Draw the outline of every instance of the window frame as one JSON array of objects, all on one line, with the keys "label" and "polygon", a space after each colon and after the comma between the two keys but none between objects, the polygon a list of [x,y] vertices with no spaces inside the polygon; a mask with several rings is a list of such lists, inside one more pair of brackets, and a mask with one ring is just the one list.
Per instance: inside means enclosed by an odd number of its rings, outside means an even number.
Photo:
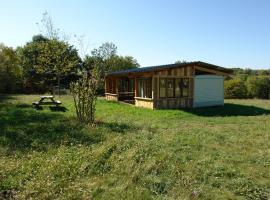
[{"label": "window frame", "polygon": [[[159,78],[159,98],[167,98],[167,86],[166,88],[167,82],[167,78]],[[160,85],[161,79],[164,79],[165,81],[165,96],[160,97],[162,96],[160,96],[160,92],[161,86],[160,88],[161,83]]]},{"label": "window frame", "polygon": [[[140,98],[151,99],[152,99],[152,79],[151,77],[149,78],[137,78],[137,86],[136,97]],[[139,82],[143,82],[142,85],[143,90],[145,91],[142,93],[146,95],[142,96],[140,95],[141,87],[140,88],[141,83]]]},{"label": "window frame", "polygon": [[[188,78],[184,78],[166,77],[162,77],[160,78],[159,79],[159,98],[163,99],[166,98],[182,98],[189,97],[190,79]],[[168,79],[173,80],[173,96],[168,96]],[[161,96],[161,86],[160,88],[161,83],[161,79],[165,80],[165,96]],[[180,85],[179,89],[180,91],[180,95],[178,96],[176,96],[176,80],[180,80]],[[186,87],[184,87],[184,80],[188,81],[187,82]],[[186,89],[187,90],[186,95],[184,95],[184,89]]]},{"label": "window frame", "polygon": [[[184,78],[182,78],[181,82],[182,86],[181,89],[181,97],[189,97],[189,87],[190,89],[189,85],[190,83],[189,78]],[[187,87],[184,87],[184,80],[186,79],[187,81]],[[188,89],[187,90],[187,95],[184,95],[184,88]]]},{"label": "window frame", "polygon": [[[166,82],[166,98],[175,98],[175,78],[165,78],[167,79]],[[168,92],[169,86],[168,88],[169,83],[168,85],[168,80],[172,80],[172,88],[173,92],[172,90],[172,96],[168,96]]]}]

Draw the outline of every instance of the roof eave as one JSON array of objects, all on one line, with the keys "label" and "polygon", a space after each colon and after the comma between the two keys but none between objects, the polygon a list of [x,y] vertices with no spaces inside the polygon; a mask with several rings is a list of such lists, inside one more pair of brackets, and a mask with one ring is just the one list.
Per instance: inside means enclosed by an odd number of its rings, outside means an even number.
[{"label": "roof eave", "polygon": [[197,66],[210,68],[227,74],[230,75],[234,72],[233,71],[232,69],[228,69],[223,67],[207,63],[199,61],[195,61],[195,62],[182,63],[176,64],[163,65],[157,66],[153,66],[140,68],[128,70],[119,71],[117,72],[113,72],[106,74],[106,78],[108,76],[128,76],[133,74],[144,73],[154,71],[158,71],[166,69],[181,67],[192,65]]}]

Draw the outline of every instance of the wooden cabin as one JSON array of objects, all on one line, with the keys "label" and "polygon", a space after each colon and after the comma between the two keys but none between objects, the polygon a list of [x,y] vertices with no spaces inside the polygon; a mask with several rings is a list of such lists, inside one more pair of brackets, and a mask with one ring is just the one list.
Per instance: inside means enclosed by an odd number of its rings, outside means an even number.
[{"label": "wooden cabin", "polygon": [[113,72],[106,75],[105,80],[105,95],[107,100],[116,101],[121,101],[132,104],[139,107],[143,107],[152,109],[167,108],[201,107],[206,106],[215,106],[224,104],[224,77],[232,75],[232,70],[218,66],[202,62],[198,62],[193,62],[146,67]]}]

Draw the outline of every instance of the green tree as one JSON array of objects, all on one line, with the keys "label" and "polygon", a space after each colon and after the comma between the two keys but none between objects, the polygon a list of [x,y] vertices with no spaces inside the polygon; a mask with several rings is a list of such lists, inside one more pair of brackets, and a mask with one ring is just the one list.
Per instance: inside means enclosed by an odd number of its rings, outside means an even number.
[{"label": "green tree", "polygon": [[230,80],[226,80],[224,84],[224,94],[225,98],[234,98],[232,99],[238,98],[240,99],[248,97],[247,96],[247,89],[244,81],[243,81],[239,79],[232,79]]},{"label": "green tree", "polygon": [[117,48],[115,44],[107,42],[103,44],[99,47],[91,51],[91,56],[87,55],[85,57],[82,65],[84,70],[86,71],[90,71],[94,69],[95,68],[100,74],[101,78],[104,78],[105,74],[108,72],[123,70],[134,68],[138,68],[140,66],[137,61],[136,59],[135,59],[131,56],[121,56],[117,55]]},{"label": "green tree", "polygon": [[102,60],[106,60],[113,56],[115,56],[117,53],[117,46],[114,44],[110,42],[105,42],[107,43],[104,43],[99,47],[93,50],[92,51],[91,53],[93,57],[100,58]]},{"label": "green tree", "polygon": [[112,43],[108,43],[108,42],[103,44],[99,47],[95,49],[91,52],[91,56],[86,56],[83,62],[83,67],[84,71],[90,71],[91,74],[94,69],[99,75],[100,79],[99,84],[97,89],[99,94],[103,94],[104,92],[104,78],[106,74],[106,73],[114,71],[123,70],[134,68],[138,68],[139,66],[137,60],[130,56],[121,56],[117,55],[117,46]]},{"label": "green tree", "polygon": [[[27,43],[24,47],[18,50],[20,52],[21,64],[23,66],[25,78],[26,78],[25,83],[32,86],[37,85],[39,86],[35,89],[40,88],[45,88],[45,91],[37,91],[40,92],[44,92],[49,88],[47,87],[57,83],[59,85],[61,79],[64,80],[64,84],[72,74],[76,74],[80,66],[81,62],[80,58],[77,51],[74,47],[70,45],[66,42],[55,39],[49,39],[43,36],[34,36],[31,42]],[[65,84],[69,85],[69,82]]]},{"label": "green tree", "polygon": [[19,65],[19,60],[15,50],[13,48],[7,47],[2,44],[0,44],[0,92],[3,93],[9,93],[20,92],[21,88],[22,78],[22,70],[20,66]]},{"label": "green tree", "polygon": [[248,94],[252,97],[265,99],[269,99],[270,91],[270,77],[268,76],[250,76],[252,77],[248,77],[247,81],[246,85],[247,83]]},{"label": "green tree", "polygon": [[106,63],[106,72],[109,72],[123,70],[135,68],[138,68],[140,66],[137,61],[136,59],[135,59],[131,56],[121,56],[115,55],[113,56],[112,56],[108,59],[107,59],[105,63]]}]

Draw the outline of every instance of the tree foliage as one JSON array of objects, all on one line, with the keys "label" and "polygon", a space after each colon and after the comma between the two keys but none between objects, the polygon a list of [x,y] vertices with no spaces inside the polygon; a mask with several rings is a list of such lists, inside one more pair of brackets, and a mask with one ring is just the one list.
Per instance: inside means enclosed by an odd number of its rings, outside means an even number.
[{"label": "tree foliage", "polygon": [[[117,55],[117,48],[115,44],[106,42],[99,47],[95,49],[91,52],[91,56],[87,56],[85,60],[85,64],[86,63],[94,65],[92,66],[97,65],[96,67],[98,68],[101,73],[101,77],[104,77],[105,73],[113,71],[122,70],[139,67],[137,60],[130,56],[121,56]],[[93,68],[94,67],[89,67],[89,65],[85,65],[89,68]]]},{"label": "tree foliage", "polygon": [[13,48],[7,47],[2,44],[0,44],[0,93],[12,93],[17,92],[21,89],[22,77],[22,70],[19,64],[19,60],[15,50]]},{"label": "tree foliage", "polygon": [[27,43],[23,48],[19,49],[20,55],[21,64],[24,70],[25,84],[34,90],[39,88],[32,87],[35,85],[38,85],[47,90],[47,86],[56,85],[56,81],[60,78],[62,78],[69,83],[68,79],[71,75],[75,75],[79,69],[81,61],[77,51],[74,47],[65,42],[54,39],[49,39],[41,35],[33,37],[32,41]]},{"label": "tree foliage", "polygon": [[103,43],[100,47],[96,48],[91,52],[92,56],[96,58],[100,58],[102,60],[106,60],[117,54],[117,46],[114,44],[110,42],[105,42],[107,43]]},{"label": "tree foliage", "polygon": [[117,55],[117,48],[115,44],[106,42],[100,46],[92,51],[90,56],[86,56],[83,62],[83,70],[90,71],[94,69],[99,75],[100,79],[98,89],[98,93],[103,95],[104,91],[104,78],[106,74],[106,73],[114,71],[129,69],[139,67],[137,60],[130,56],[121,56]]},{"label": "tree foliage", "polygon": [[252,97],[264,99],[269,99],[270,95],[270,77],[268,76],[250,76],[252,77],[248,77],[246,84],[247,85],[248,95]]},{"label": "tree foliage", "polygon": [[71,83],[70,86],[71,93],[73,97],[75,109],[76,109],[76,115],[79,122],[84,123],[93,123],[95,118],[95,107],[97,96],[96,96],[99,80],[98,76],[94,71],[90,76],[88,73],[84,73],[83,77],[76,81]]},{"label": "tree foliage", "polygon": [[238,99],[246,98],[247,96],[247,89],[245,84],[244,81],[243,81],[239,79],[233,79],[225,81],[224,88],[224,94],[225,98],[229,98]]},{"label": "tree foliage", "polygon": [[[237,68],[233,68],[235,77],[234,80],[226,81],[225,82],[225,97],[228,98],[236,98],[238,97],[234,97],[233,93],[236,92],[230,87],[238,85],[235,89],[235,90],[239,91],[240,88],[244,88],[245,87],[246,89],[240,91],[244,92],[245,92],[245,98],[257,98],[268,99],[270,98],[269,93],[270,95],[270,70],[262,70],[264,69],[255,70],[247,68],[245,69]],[[242,86],[239,88],[239,84],[240,85]],[[231,90],[233,91],[228,91]]]},{"label": "tree foliage", "polygon": [[121,56],[115,55],[106,60],[106,72],[109,72],[123,70],[135,68],[138,68],[139,66],[139,65],[136,59],[135,59],[131,56]]},{"label": "tree foliage", "polygon": [[234,72],[235,75],[239,77],[240,76],[246,76],[244,77],[251,76],[261,76],[259,75],[269,76],[270,74],[270,69],[266,70],[267,69],[263,70],[265,69],[253,69],[245,68],[247,69],[237,68],[232,68]]}]

